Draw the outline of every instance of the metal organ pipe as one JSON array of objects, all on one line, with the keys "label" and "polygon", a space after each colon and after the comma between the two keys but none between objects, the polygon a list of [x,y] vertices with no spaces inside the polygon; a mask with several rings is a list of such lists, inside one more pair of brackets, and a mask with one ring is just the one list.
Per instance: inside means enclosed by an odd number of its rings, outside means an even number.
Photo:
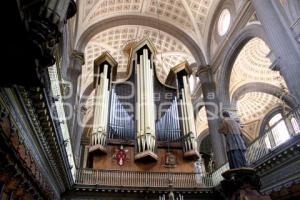
[{"label": "metal organ pipe", "polygon": [[185,154],[183,154],[187,157],[199,157],[199,153],[197,147],[196,139],[195,137],[196,131],[194,117],[193,113],[193,109],[190,91],[190,90],[186,75],[182,77],[183,81],[183,86],[180,91],[181,95],[181,99],[179,100],[180,104],[181,114],[182,120],[181,118],[182,123],[183,135],[183,146]]},{"label": "metal organ pipe", "polygon": [[142,153],[148,151],[154,152],[155,144],[155,119],[154,106],[153,73],[153,69],[151,66],[151,62],[149,58],[149,54],[148,49],[143,49],[143,53],[139,57],[140,64],[136,64],[136,70],[137,96],[136,109],[137,133],[137,137],[138,153]]},{"label": "metal organ pipe", "polygon": [[108,137],[111,139],[120,139],[129,140],[134,139],[134,122],[133,117],[129,115],[127,111],[119,100],[115,90],[115,89],[116,88],[112,89],[111,100],[110,118],[108,123],[109,127],[108,132]]},{"label": "metal organ pipe", "polygon": [[179,118],[177,106],[177,101],[176,96],[175,98],[172,103],[172,104],[165,114],[156,122],[156,128],[158,140],[163,141],[169,141],[169,142],[178,140],[181,136],[180,133]]},{"label": "metal organ pipe", "polygon": [[184,116],[183,121],[185,125],[186,129],[186,135],[184,136],[187,136],[185,142],[185,147],[186,149],[190,149],[190,140],[188,134],[190,134],[190,125],[187,109],[187,103],[184,89],[182,89],[182,93],[183,105],[182,105]]},{"label": "metal organ pipe", "polygon": [[[105,152],[105,151],[107,132],[108,112],[109,92],[110,94],[108,85],[110,80],[106,77],[110,77],[108,74],[108,66],[106,63],[103,68],[103,71],[97,79],[96,88],[96,102],[95,106],[94,115],[93,133],[92,135],[90,151],[94,151],[94,150],[98,149]],[[98,75],[100,71],[100,66],[97,73]]]},{"label": "metal organ pipe", "polygon": [[189,128],[189,132],[191,132],[195,133],[196,129],[195,128],[195,124],[193,114],[192,100],[191,99],[190,88],[188,84],[186,76],[184,76],[183,79],[184,85],[184,89],[186,100],[186,109],[188,117]]}]

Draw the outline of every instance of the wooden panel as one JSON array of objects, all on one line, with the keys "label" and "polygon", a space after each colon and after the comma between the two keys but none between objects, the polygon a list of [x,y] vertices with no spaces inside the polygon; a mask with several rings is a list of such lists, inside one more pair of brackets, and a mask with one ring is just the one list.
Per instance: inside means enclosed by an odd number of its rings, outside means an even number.
[{"label": "wooden panel", "polygon": [[[167,149],[162,148],[158,148],[156,153],[159,158],[157,162],[153,163],[149,163],[135,162],[134,159],[134,155],[135,155],[133,146],[124,146],[124,150],[128,150],[127,154],[127,158],[123,166],[119,166],[116,159],[114,157],[118,150],[120,146],[118,145],[107,145],[107,154],[103,155],[95,154],[92,156],[93,166],[94,169],[107,169],[116,170],[137,171],[141,171],[164,172],[168,172],[169,168],[165,167],[165,156]],[[176,156],[177,165],[173,168],[170,168],[171,172],[194,172],[194,162],[189,161],[183,159],[183,153],[181,149],[172,149],[172,153]]]}]

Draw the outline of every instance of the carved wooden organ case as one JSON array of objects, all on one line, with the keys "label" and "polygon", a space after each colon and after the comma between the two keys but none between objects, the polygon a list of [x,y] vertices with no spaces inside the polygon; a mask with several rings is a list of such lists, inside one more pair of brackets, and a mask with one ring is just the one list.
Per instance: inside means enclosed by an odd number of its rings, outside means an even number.
[{"label": "carved wooden organ case", "polygon": [[127,49],[129,59],[127,73],[122,79],[116,79],[117,73],[117,62],[106,52],[94,61],[94,69],[95,77],[94,82],[96,99],[94,113],[93,130],[91,136],[91,143],[89,149],[90,153],[97,151],[101,153],[106,153],[107,141],[115,139],[122,140],[135,141],[135,160],[156,161],[158,158],[156,152],[157,142],[176,142],[181,143],[185,158],[198,159],[199,155],[196,141],[195,122],[188,80],[188,77],[191,72],[186,61],[172,68],[165,83],[161,82],[156,73],[156,67],[154,59],[156,52],[154,46],[150,40],[146,38],[138,43],[131,44]]}]

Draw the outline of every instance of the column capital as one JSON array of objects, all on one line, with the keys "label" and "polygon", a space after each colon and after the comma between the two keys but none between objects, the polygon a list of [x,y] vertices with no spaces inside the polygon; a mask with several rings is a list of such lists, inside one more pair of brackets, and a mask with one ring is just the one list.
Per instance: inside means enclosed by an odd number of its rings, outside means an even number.
[{"label": "column capital", "polygon": [[205,65],[207,66],[200,66],[197,71],[196,76],[200,78],[200,81],[203,87],[205,85],[210,87],[213,88],[215,88],[212,90],[215,90],[216,83],[215,82],[213,76],[213,74],[212,69],[210,65]]},{"label": "column capital", "polygon": [[78,59],[82,66],[83,65],[85,64],[85,58],[84,53],[80,52],[76,50],[73,50],[72,55],[71,53],[71,58],[76,59]]},{"label": "column capital", "polygon": [[196,76],[200,76],[204,73],[211,73],[212,72],[211,67],[210,65],[206,65],[204,66],[199,66],[199,67],[196,73]]}]

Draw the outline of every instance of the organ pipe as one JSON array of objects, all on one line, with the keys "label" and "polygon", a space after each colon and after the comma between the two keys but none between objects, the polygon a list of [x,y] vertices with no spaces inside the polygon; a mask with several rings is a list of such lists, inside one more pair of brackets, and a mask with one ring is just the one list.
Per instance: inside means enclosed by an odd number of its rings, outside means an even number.
[{"label": "organ pipe", "polygon": [[137,117],[136,115],[137,131],[136,129],[137,135],[137,149],[138,153],[135,157],[135,159],[152,159],[157,160],[157,157],[154,152],[155,151],[156,141],[155,127],[154,94],[153,83],[154,85],[153,74],[154,76],[152,64],[149,58],[150,54],[147,48],[144,48],[142,52],[138,57],[140,62],[136,64],[136,83],[137,87],[136,92],[137,97],[136,100],[136,111]]},{"label": "organ pipe", "polygon": [[95,93],[95,103],[94,112],[93,127],[93,131],[91,137],[91,144],[88,152],[99,151],[103,153],[106,153],[106,142],[108,131],[108,122],[110,117],[109,112],[110,108],[109,105],[111,93],[110,89],[111,89],[111,80],[112,67],[116,67],[116,63],[108,53],[105,53],[95,60],[95,77],[94,84],[96,92]]},{"label": "organ pipe", "polygon": [[129,115],[129,114],[120,101],[116,93],[114,88],[112,89],[111,100],[110,117],[109,121],[109,125],[108,133],[109,131],[108,137],[111,139],[118,139],[131,140],[135,138],[134,133],[134,122],[133,117]]},{"label": "organ pipe", "polygon": [[109,95],[108,86],[108,65],[106,64],[105,63],[103,73],[100,73],[99,82],[97,82],[96,89],[96,100],[95,105],[93,129],[91,146],[90,148],[90,152],[95,150],[98,149],[105,152],[106,140],[107,132],[107,128],[108,108]]},{"label": "organ pipe", "polygon": [[191,72],[186,62],[185,62],[178,65],[171,69],[172,74],[167,78],[172,82],[172,76],[176,77],[179,96],[178,100],[179,106],[176,108],[180,108],[180,118],[181,116],[180,123],[182,131],[182,139],[184,155],[185,157],[194,159],[198,159],[200,155],[198,151],[196,139],[195,135],[196,135],[195,121],[193,113],[193,106],[191,96],[190,89],[187,77]]},{"label": "organ pipe", "polygon": [[179,116],[177,106],[178,106],[177,102],[177,98],[175,97],[172,102],[172,104],[170,107],[162,117],[157,121],[155,126],[156,126],[157,139],[160,141],[164,141],[171,142],[179,141],[180,137],[181,137],[180,133]]}]

